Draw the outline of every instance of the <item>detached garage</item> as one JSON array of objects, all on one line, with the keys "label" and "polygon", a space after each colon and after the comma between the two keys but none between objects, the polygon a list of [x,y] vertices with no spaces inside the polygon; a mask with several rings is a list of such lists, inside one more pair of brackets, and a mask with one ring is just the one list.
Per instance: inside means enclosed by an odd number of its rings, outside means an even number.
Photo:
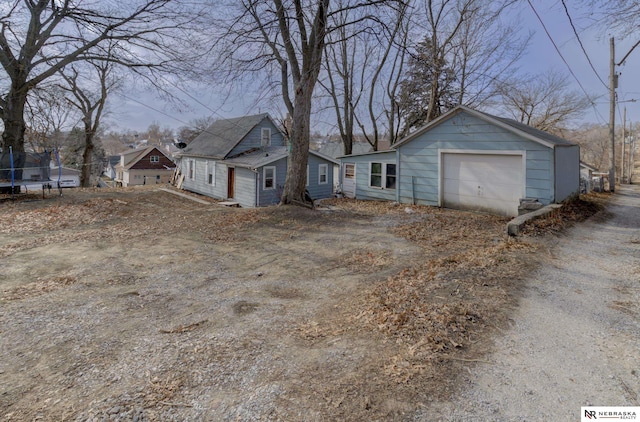
[{"label": "detached garage", "polygon": [[485,211],[508,216],[517,216],[522,200],[537,201],[544,205],[560,202],[579,192],[579,147],[571,142],[512,120],[494,116],[465,107],[459,106],[399,142],[389,151],[340,157],[343,166],[355,167],[355,197],[361,199],[374,199],[393,200],[403,203]]}]

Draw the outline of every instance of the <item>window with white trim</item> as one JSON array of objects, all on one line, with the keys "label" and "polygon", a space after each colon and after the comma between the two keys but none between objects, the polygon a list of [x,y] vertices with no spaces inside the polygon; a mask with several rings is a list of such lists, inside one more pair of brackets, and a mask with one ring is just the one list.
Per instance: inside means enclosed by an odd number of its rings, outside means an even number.
[{"label": "window with white trim", "polygon": [[267,166],[263,168],[263,190],[270,190],[275,189],[276,183],[276,166]]},{"label": "window with white trim", "polygon": [[384,189],[396,189],[396,163],[382,163],[370,162],[370,177],[369,186]]},{"label": "window with white trim", "polygon": [[206,182],[207,184],[215,186],[215,161],[207,161],[206,164]]},{"label": "window with white trim", "polygon": [[327,184],[328,182],[328,164],[319,164],[318,184]]},{"label": "window with white trim", "polygon": [[187,165],[188,163],[188,176],[189,180],[194,180],[195,178],[195,160],[191,159],[189,159]]},{"label": "window with white trim", "polygon": [[269,128],[262,128],[261,131],[261,145],[264,146],[270,146],[271,144],[271,129]]},{"label": "window with white trim", "polygon": [[155,155],[151,155],[153,156],[150,156],[150,162],[153,163],[159,163],[160,159],[159,161],[159,156]]}]

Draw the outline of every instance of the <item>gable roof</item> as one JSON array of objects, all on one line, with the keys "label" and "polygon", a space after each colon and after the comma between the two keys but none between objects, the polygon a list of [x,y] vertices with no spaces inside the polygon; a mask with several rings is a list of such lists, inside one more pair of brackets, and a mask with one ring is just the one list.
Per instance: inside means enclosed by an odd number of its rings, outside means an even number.
[{"label": "gable roof", "polygon": [[530,140],[551,148],[558,146],[574,146],[576,144],[559,137],[511,119],[499,117],[483,112],[478,111],[462,105],[460,105],[435,119],[413,133],[409,135],[392,146],[394,149],[401,145],[407,143],[430,130],[434,127],[454,116],[463,112],[467,113],[482,120],[495,125]]},{"label": "gable roof", "polygon": [[187,147],[183,149],[182,155],[211,157],[219,159],[224,159],[243,138],[255,127],[265,119],[269,119],[276,128],[268,113],[260,114],[229,119],[225,119],[217,120],[191,142]]},{"label": "gable roof", "polygon": [[589,164],[583,161],[580,161],[580,167],[582,167],[592,171],[595,172],[599,171],[597,168],[592,165]]},{"label": "gable roof", "polygon": [[130,152],[122,153],[121,156],[124,156],[124,164],[123,168],[126,170],[130,169],[141,160],[151,152],[155,150],[166,158],[169,159],[158,147],[154,146],[149,146],[149,147],[137,149]]}]

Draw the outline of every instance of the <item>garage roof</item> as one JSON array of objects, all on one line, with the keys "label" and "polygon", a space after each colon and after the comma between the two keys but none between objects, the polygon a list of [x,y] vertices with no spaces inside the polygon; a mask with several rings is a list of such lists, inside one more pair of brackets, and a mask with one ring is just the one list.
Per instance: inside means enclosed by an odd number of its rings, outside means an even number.
[{"label": "garage roof", "polygon": [[437,125],[462,112],[464,112],[509,131],[518,134],[518,135],[551,148],[558,146],[574,146],[576,144],[559,137],[511,119],[499,117],[483,112],[478,111],[465,106],[460,105],[439,117],[393,145],[393,149],[404,144],[427,132]]}]

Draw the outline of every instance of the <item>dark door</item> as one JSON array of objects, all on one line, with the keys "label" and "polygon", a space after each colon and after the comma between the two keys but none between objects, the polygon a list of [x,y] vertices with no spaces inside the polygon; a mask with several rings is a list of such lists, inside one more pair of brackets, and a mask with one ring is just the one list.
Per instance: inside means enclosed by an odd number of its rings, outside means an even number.
[{"label": "dark door", "polygon": [[234,193],[235,173],[235,168],[231,167],[228,167],[228,189],[227,198],[229,199],[233,199],[234,197]]}]

